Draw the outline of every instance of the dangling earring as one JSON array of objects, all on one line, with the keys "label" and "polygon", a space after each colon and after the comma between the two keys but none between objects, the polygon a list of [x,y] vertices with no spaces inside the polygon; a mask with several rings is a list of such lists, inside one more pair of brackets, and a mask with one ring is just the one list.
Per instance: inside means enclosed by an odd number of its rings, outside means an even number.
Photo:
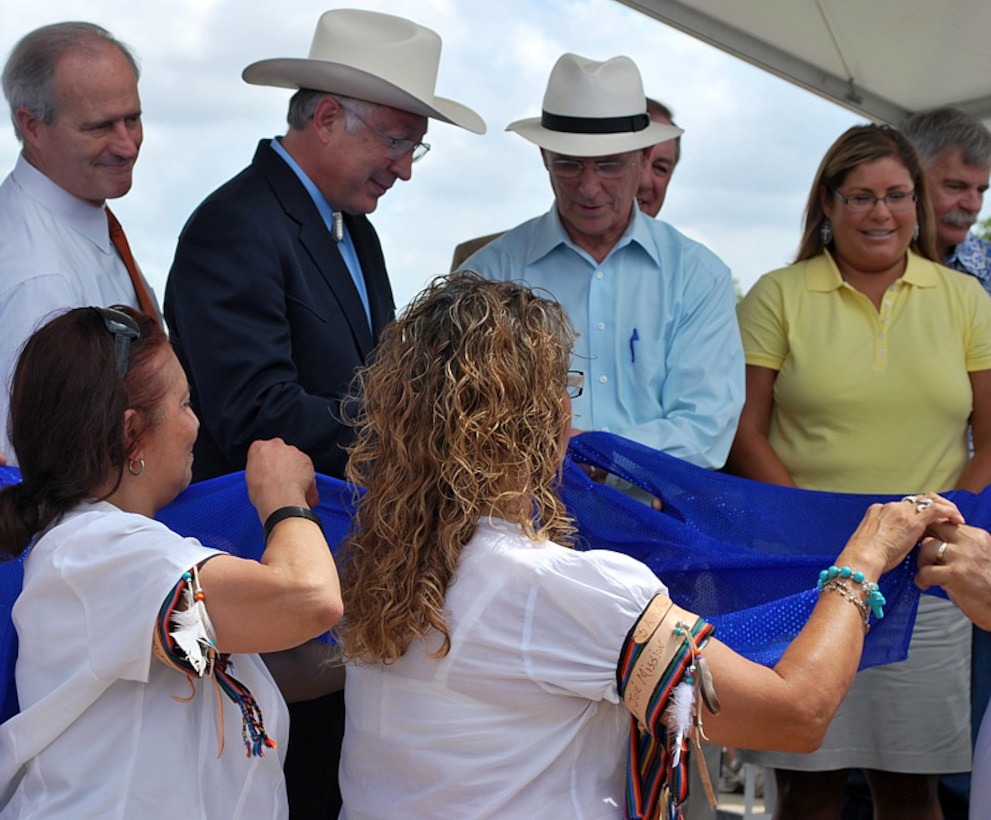
[{"label": "dangling earring", "polygon": [[829,220],[825,219],[821,226],[819,234],[823,247],[828,245],[832,242],[833,234],[831,224]]},{"label": "dangling earring", "polygon": [[913,236],[913,241],[917,241],[919,239],[920,231],[920,227],[918,222],[916,222],[914,227]]},{"label": "dangling earring", "polygon": [[129,458],[128,465],[128,470],[131,475],[137,477],[141,476],[143,474],[145,467],[145,463],[142,457],[138,459],[139,467],[135,472],[134,465],[134,460]]}]

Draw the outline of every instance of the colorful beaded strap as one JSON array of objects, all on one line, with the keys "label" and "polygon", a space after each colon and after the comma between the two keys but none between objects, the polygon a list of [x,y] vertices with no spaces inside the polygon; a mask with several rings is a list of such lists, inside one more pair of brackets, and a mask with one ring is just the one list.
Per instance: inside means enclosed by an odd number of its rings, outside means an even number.
[{"label": "colorful beaded strap", "polygon": [[[242,718],[242,734],[248,757],[262,757],[266,748],[275,748],[278,744],[265,732],[262,711],[249,689],[227,672],[230,666],[229,655],[219,652],[215,646],[213,629],[205,605],[205,594],[200,586],[198,571],[203,562],[184,573],[161,607],[154,634],[153,645],[154,653],[159,660],[185,675],[192,692],[188,697],[172,696],[178,702],[190,702],[195,695],[194,677],[211,676],[215,686],[239,707]],[[223,705],[218,692],[217,707],[218,758],[224,750]]]},{"label": "colorful beaded strap", "polygon": [[[631,714],[625,816],[631,820],[652,820],[663,810],[662,816],[676,820],[682,817],[680,806],[688,796],[688,761],[690,744],[699,745],[702,729],[696,691],[701,690],[702,699],[714,714],[719,708],[700,650],[715,630],[711,624],[675,605],[665,595],[657,595],[643,612],[624,643],[617,669],[617,682],[620,695]],[[710,783],[706,790],[714,806]]]}]

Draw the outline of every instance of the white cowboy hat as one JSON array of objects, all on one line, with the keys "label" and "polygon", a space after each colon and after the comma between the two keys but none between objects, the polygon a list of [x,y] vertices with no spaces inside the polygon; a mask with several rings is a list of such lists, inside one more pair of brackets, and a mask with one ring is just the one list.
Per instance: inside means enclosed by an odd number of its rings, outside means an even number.
[{"label": "white cowboy hat", "polygon": [[447,122],[479,134],[485,133],[485,123],[477,113],[462,104],[434,95],[441,48],[441,38],[433,31],[398,16],[352,9],[326,11],[318,21],[308,59],[287,58],[262,60],[246,67],[241,75],[247,83],[289,88],[302,88],[341,94]]},{"label": "white cowboy hat", "polygon": [[588,157],[611,155],[642,149],[675,138],[684,132],[676,126],[655,123],[649,117],[640,74],[632,60],[624,56],[618,56],[604,62],[598,62],[567,52],[559,58],[551,72],[543,101],[543,116],[518,120],[507,126],[506,130],[516,132],[526,139],[552,152],[569,156]]}]

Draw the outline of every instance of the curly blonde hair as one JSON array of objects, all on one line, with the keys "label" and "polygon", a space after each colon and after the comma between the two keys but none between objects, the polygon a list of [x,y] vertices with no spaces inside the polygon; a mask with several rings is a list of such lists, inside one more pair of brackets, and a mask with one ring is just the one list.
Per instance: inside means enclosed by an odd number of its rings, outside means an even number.
[{"label": "curly blonde hair", "polygon": [[444,637],[435,657],[443,657],[451,649],[443,603],[463,551],[482,517],[493,514],[519,525],[528,537],[570,545],[575,529],[554,489],[559,476],[568,408],[563,400],[574,330],[562,306],[516,283],[488,281],[471,271],[436,278],[385,332],[371,364],[358,376],[362,402],[347,470],[348,480],[365,488],[340,570],[346,616],[337,630],[341,649],[347,659],[365,663],[391,663],[403,656],[414,638],[426,638],[434,629]]}]

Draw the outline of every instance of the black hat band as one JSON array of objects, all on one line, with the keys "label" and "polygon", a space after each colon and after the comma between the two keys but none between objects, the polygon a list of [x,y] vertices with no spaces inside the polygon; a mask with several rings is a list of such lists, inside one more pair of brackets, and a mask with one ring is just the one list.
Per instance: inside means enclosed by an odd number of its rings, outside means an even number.
[{"label": "black hat band", "polygon": [[543,111],[541,118],[541,124],[546,129],[560,132],[586,134],[609,134],[641,131],[649,127],[650,119],[647,113],[629,116],[599,118],[562,116]]}]

